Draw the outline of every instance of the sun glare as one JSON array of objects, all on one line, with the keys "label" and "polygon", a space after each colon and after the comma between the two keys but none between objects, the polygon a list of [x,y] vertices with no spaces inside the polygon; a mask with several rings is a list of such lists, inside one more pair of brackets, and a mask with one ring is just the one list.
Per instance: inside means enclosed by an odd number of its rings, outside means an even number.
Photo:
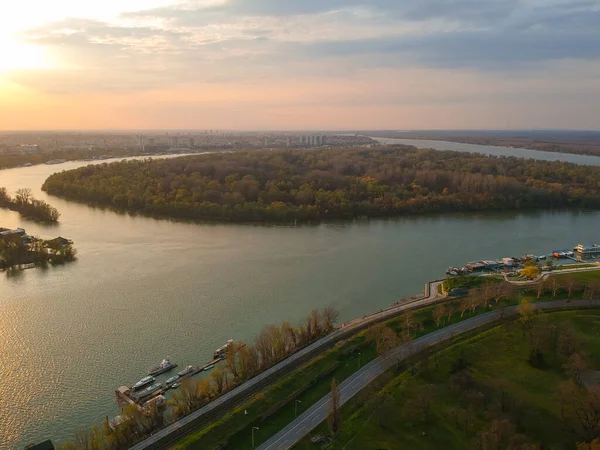
[{"label": "sun glare", "polygon": [[2,40],[2,48],[0,60],[0,73],[14,70],[37,69],[50,67],[50,62],[44,49],[38,46],[22,43],[15,39],[9,37]]}]

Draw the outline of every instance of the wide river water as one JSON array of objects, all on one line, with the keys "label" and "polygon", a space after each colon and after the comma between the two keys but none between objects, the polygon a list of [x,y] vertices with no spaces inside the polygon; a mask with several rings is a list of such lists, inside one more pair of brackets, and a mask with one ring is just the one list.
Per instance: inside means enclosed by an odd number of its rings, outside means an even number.
[{"label": "wide river water", "polygon": [[[229,338],[251,340],[265,324],[288,320],[295,324],[314,307],[334,306],[341,311],[341,320],[351,319],[421,292],[426,281],[442,276],[446,267],[473,260],[521,255],[525,253],[544,254],[556,249],[599,240],[600,212],[556,212],[459,214],[302,226],[204,225],[121,215],[48,196],[39,189],[49,174],[90,164],[81,161],[56,165],[44,165],[0,171],[0,184],[13,192],[22,187],[31,188],[36,196],[50,202],[62,212],[60,225],[48,227],[25,221],[15,212],[0,209],[0,227],[24,227],[28,233],[48,238],[60,235],[74,240],[80,257],[77,262],[56,268],[26,270],[12,276],[0,275],[0,449],[22,448],[26,443],[49,438],[59,443],[71,437],[77,429],[88,427],[115,413],[114,389],[143,377],[149,367],[168,355],[181,366],[208,362],[214,350]],[[477,151],[467,144],[415,141],[419,146]],[[551,153],[550,158],[590,164],[589,157]],[[484,146],[484,151],[493,154],[516,150]]]}]

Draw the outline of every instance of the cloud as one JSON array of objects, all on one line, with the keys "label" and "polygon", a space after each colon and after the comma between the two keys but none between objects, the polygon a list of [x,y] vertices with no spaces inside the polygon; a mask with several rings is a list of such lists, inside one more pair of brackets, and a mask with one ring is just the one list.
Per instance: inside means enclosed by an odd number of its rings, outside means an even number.
[{"label": "cloud", "polygon": [[63,63],[62,68],[47,72],[42,76],[33,72],[14,72],[13,80],[51,92],[78,91],[121,91],[160,88],[175,84],[199,82],[224,83],[335,77],[348,78],[378,69],[405,70],[423,68],[512,73],[534,70],[549,61],[595,61],[600,59],[600,0],[563,1],[559,0],[421,0],[417,2],[397,0],[310,0],[296,1],[268,0],[231,0],[216,4],[196,2],[124,14],[112,22],[72,18],[27,31],[26,38],[31,42],[45,46],[58,54]]}]

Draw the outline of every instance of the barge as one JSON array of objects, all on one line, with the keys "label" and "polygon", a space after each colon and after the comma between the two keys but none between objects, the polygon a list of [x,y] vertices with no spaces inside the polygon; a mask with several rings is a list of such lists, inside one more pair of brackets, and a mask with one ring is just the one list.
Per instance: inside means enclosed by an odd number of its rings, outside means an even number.
[{"label": "barge", "polygon": [[149,371],[148,375],[153,376],[162,374],[171,370],[177,367],[177,364],[173,363],[167,358],[165,358],[162,362],[153,368],[149,370]]}]

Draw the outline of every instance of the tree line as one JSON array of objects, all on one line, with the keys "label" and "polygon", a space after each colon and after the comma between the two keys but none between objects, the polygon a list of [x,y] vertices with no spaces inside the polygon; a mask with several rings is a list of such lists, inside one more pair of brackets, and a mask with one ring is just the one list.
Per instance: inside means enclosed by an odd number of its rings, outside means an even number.
[{"label": "tree line", "polygon": [[252,344],[241,341],[235,342],[227,347],[223,363],[212,370],[209,376],[195,380],[190,378],[183,381],[179,389],[174,391],[170,400],[165,404],[150,402],[141,407],[132,404],[124,407],[117,420],[105,419],[102,424],[76,433],[74,440],[61,446],[62,450],[88,449],[109,450],[118,450],[125,449],[147,437],[161,428],[209,403],[232,389],[276,364],[301,348],[330,333],[335,329],[340,313],[330,306],[321,310],[313,309],[308,316],[295,327],[285,320],[280,326],[266,325],[261,331]]},{"label": "tree line", "polygon": [[150,215],[192,219],[243,222],[282,222],[393,216],[432,212],[546,208],[600,208],[600,168],[567,163],[529,160],[446,151],[420,150],[413,147],[396,145],[374,149],[354,148],[338,149],[253,151],[185,157],[163,160],[126,161],[90,166],[54,174],[47,179],[42,188],[48,193],[89,204],[109,207],[119,210]]},{"label": "tree line", "polygon": [[18,212],[23,216],[38,221],[52,223],[57,223],[60,216],[59,211],[54,207],[50,205],[45,201],[34,198],[30,189],[21,189],[17,190],[14,198],[12,198],[4,187],[0,187],[0,207],[10,209]]}]

